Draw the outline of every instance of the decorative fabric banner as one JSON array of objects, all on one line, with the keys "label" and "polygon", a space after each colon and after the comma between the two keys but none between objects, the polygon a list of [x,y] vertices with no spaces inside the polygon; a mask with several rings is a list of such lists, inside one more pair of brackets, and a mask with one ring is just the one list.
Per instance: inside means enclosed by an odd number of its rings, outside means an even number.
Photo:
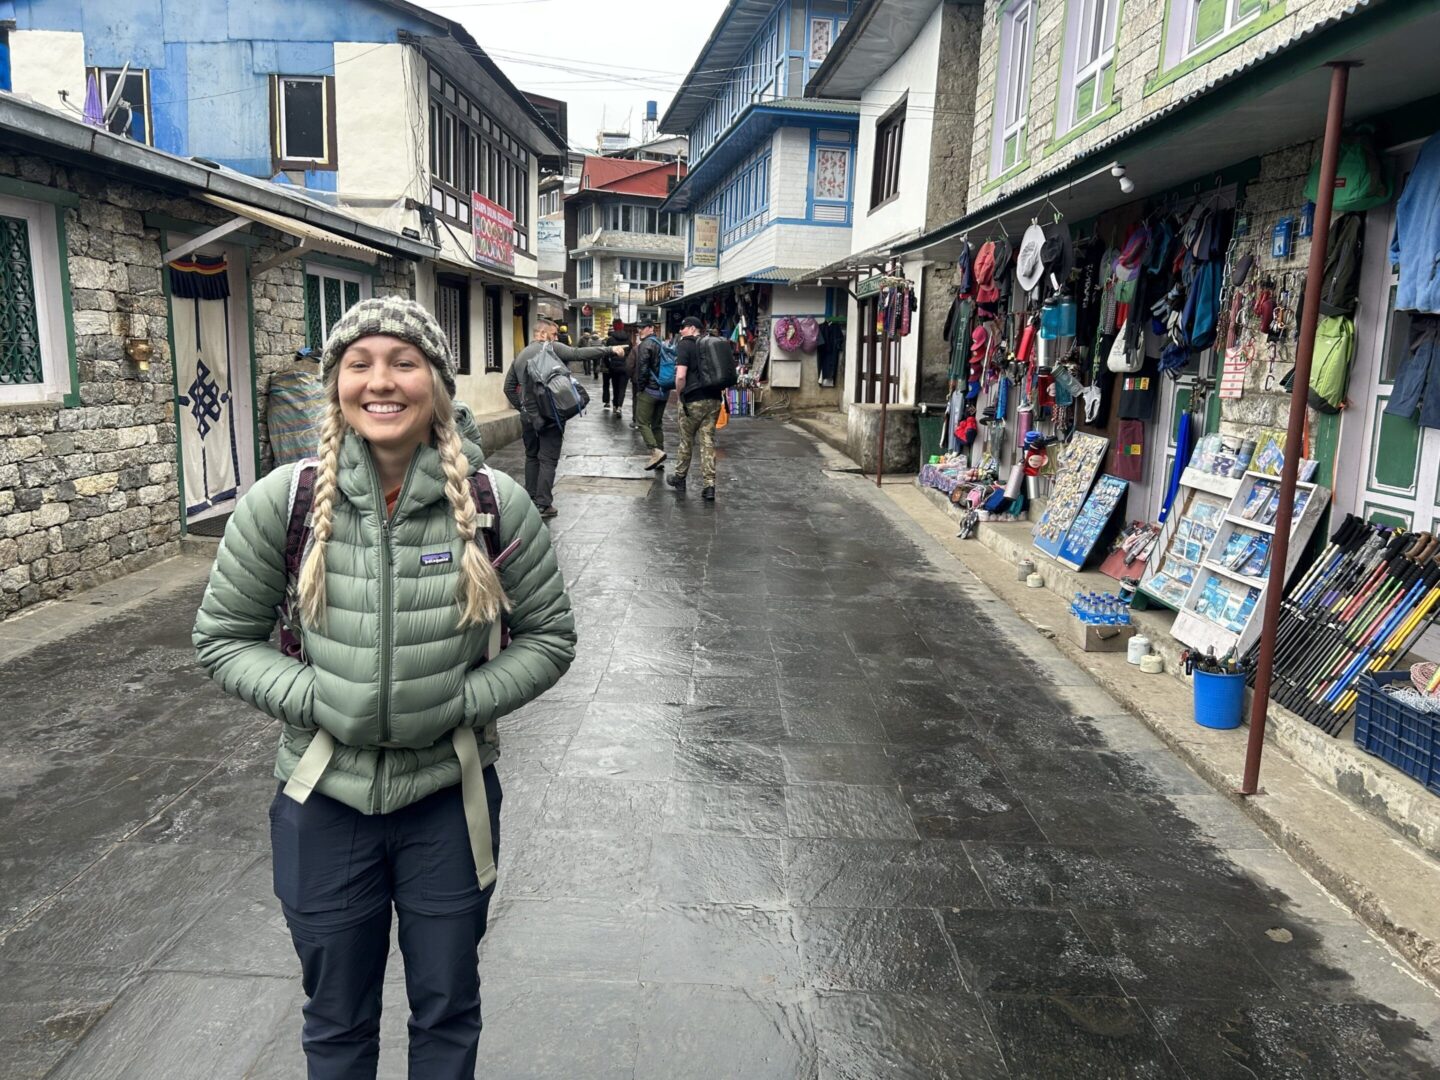
[{"label": "decorative fabric banner", "polygon": [[187,513],[192,515],[237,497],[239,469],[231,379],[228,304],[226,299],[187,299],[172,296],[172,320],[176,354],[180,439]]},{"label": "decorative fabric banner", "polygon": [[196,300],[223,300],[230,296],[228,273],[228,264],[223,256],[211,257],[194,255],[168,263],[172,296],[176,298]]}]

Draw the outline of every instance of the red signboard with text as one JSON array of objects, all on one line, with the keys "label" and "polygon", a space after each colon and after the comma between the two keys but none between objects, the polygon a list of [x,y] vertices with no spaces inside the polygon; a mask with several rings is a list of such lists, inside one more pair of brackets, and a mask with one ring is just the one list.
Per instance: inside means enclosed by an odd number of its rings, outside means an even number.
[{"label": "red signboard with text", "polygon": [[496,203],[478,193],[472,193],[472,228],[475,245],[475,261],[500,269],[514,271],[514,214]]}]

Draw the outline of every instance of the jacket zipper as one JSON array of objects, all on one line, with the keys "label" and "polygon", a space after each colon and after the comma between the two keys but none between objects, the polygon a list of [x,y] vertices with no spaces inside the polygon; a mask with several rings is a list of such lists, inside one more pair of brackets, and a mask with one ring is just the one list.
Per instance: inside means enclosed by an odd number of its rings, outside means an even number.
[{"label": "jacket zipper", "polygon": [[[390,720],[390,704],[392,693],[390,666],[393,643],[392,609],[393,605],[393,559],[391,547],[391,519],[387,513],[383,488],[372,460],[370,466],[380,524],[380,635],[378,716],[382,748],[378,757],[376,787],[373,800],[374,812],[381,813],[385,752],[382,745],[391,741]],[[418,448],[407,470],[396,504],[396,514],[400,511],[419,453]]]}]

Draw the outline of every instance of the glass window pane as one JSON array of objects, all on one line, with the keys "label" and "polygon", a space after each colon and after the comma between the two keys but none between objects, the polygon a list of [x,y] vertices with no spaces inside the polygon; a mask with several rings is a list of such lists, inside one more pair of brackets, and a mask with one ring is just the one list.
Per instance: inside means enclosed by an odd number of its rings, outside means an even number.
[{"label": "glass window pane", "polygon": [[325,330],[327,335],[332,327],[337,323],[344,311],[340,279],[325,277],[321,279],[323,283],[323,291]]},{"label": "glass window pane", "polygon": [[345,309],[347,310],[359,302],[361,298],[360,293],[360,286],[358,282],[347,280],[343,282],[343,300]]},{"label": "glass window pane", "polygon": [[45,382],[41,350],[28,222],[22,218],[0,217],[0,323],[5,329],[0,338],[0,385],[39,384]]},{"label": "glass window pane", "polygon": [[283,80],[281,89],[283,118],[282,137],[282,156],[289,159],[321,160],[326,156],[326,135],[324,119],[323,84],[318,80]]},{"label": "glass window pane", "polygon": [[1193,28],[1191,38],[1192,46],[1204,43],[1220,35],[1224,31],[1227,0],[1194,0],[1195,6],[1193,10]]}]

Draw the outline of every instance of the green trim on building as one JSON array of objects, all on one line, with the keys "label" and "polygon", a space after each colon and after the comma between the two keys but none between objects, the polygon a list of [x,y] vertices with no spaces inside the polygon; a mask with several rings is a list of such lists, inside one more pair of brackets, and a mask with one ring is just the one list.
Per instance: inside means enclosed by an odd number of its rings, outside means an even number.
[{"label": "green trim on building", "polygon": [[1119,114],[1122,108],[1122,102],[1118,98],[1111,101],[1109,105],[1067,133],[1048,144],[1042,149],[1042,157],[1048,157]]},{"label": "green trim on building", "polygon": [[1024,172],[1030,167],[1030,162],[1028,157],[1022,159],[1005,172],[986,183],[981,189],[982,193],[986,193],[995,189]]},{"label": "green trim on building", "polygon": [[81,405],[76,338],[74,324],[73,296],[68,263],[68,236],[65,218],[66,210],[57,205],[55,212],[60,281],[65,329],[67,361],[70,383],[70,388],[61,401],[64,408],[75,408]]},{"label": "green trim on building", "polygon": [[80,197],[74,193],[8,176],[0,176],[0,194],[44,202],[66,207],[79,207]]},{"label": "green trim on building", "polygon": [[[186,501],[183,455],[181,450],[180,429],[181,424],[178,382],[178,360],[173,330],[174,324],[173,301],[168,274],[161,272],[162,290],[167,306],[167,339],[170,353],[172,376],[172,401],[175,435],[174,443],[176,466],[176,474],[181,537],[187,535]],[[163,228],[159,237],[162,251],[169,249],[168,233]]]},{"label": "green trim on building", "polygon": [[255,338],[254,283],[247,264],[244,273],[248,346],[250,358],[249,367],[250,371],[252,430],[252,446],[254,462],[254,475],[257,482],[261,475],[261,455],[259,437],[259,413],[258,368]]},{"label": "green trim on building", "polygon": [[[1144,97],[1205,66],[1213,60],[1279,22],[1286,14],[1284,0],[1279,0],[1263,12],[1216,42],[1165,71],[1161,71],[1144,85]],[[1167,45],[1173,0],[1167,0],[1160,51],[1162,65]]]},{"label": "green trim on building", "polygon": [[1124,0],[1120,0],[1116,13],[1116,33],[1111,62],[1102,74],[1100,85],[1101,102],[1096,112],[1067,131],[1062,131],[1061,126],[1065,102],[1064,72],[1069,32],[1069,9],[1068,4],[1061,30],[1059,56],[1057,67],[1057,91],[1054,126],[1055,136],[1042,150],[1041,158],[1048,156],[1118,113],[1121,107],[1114,95],[1115,74],[1120,62],[1120,46],[1124,15]]}]

